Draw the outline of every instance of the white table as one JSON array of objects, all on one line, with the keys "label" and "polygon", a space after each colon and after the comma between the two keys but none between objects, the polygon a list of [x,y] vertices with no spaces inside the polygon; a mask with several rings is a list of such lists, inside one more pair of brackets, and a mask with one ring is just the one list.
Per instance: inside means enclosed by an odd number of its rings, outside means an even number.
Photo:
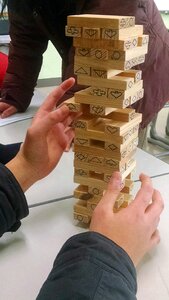
[{"label": "white table", "polygon": [[[74,199],[68,199],[63,201],[36,207],[30,209],[30,214],[23,222],[22,226],[15,234],[5,234],[0,241],[0,299],[11,300],[34,300],[42,284],[46,278],[52,266],[55,257],[62,245],[68,238],[74,234],[84,231],[86,229],[78,227],[73,219],[73,209]],[[160,230],[162,239],[160,245],[154,251],[147,255],[141,264],[138,268],[138,300],[169,300],[169,203],[168,199],[169,191],[169,165],[138,149],[137,156],[137,172],[134,179],[138,179],[138,173],[143,172],[153,176],[159,176],[153,179],[156,188],[160,189],[165,200],[165,210],[161,217]],[[64,154],[58,167],[46,178],[34,185],[26,194],[29,204],[33,204],[65,196],[71,195],[75,186],[73,182],[73,152]],[[7,143],[11,141],[15,142],[23,138],[27,127],[31,121],[26,120],[18,123],[0,127],[0,136],[1,142]],[[134,194],[139,187],[139,183],[135,183]]]}]

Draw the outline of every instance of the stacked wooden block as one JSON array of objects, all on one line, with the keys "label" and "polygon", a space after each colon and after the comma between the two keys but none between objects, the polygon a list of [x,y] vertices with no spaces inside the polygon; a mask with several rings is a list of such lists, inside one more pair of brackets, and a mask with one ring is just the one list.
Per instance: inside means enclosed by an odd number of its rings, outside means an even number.
[{"label": "stacked wooden block", "polygon": [[75,48],[74,68],[74,72],[77,76],[77,83],[88,87],[74,94],[74,97],[66,101],[68,106],[71,111],[80,111],[83,113],[75,123],[74,156],[74,181],[79,184],[73,194],[78,200],[74,207],[74,218],[85,223],[89,223],[94,209],[100,200],[111,176],[113,171],[120,171],[124,182],[124,187],[115,203],[114,210],[115,211],[127,206],[132,199],[131,192],[133,186],[132,173],[136,166],[136,162],[134,156],[138,142],[138,131],[141,120],[141,114],[135,112],[135,110],[127,107],[142,98],[144,93],[142,76],[141,71],[132,69],[135,66],[144,62],[148,47],[148,36],[143,34],[143,25],[135,25],[135,18],[131,16],[80,15],[68,16],[68,23],[66,27],[66,35],[73,37],[73,44]]}]

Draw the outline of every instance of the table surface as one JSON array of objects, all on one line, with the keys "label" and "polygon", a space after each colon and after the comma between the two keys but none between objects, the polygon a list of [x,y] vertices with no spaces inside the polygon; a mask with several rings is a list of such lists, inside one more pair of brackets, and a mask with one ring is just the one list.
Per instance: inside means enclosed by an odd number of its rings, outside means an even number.
[{"label": "table surface", "polygon": [[[39,206],[31,208],[29,216],[23,220],[21,228],[14,234],[6,233],[0,240],[0,282],[1,288],[0,295],[0,299],[11,300],[31,300],[35,299],[41,286],[52,267],[53,262],[59,250],[65,241],[72,235],[85,231],[86,229],[78,226],[73,219],[73,205],[76,201],[72,198],[68,198],[73,192],[75,185],[73,182],[73,154],[71,150],[70,152],[64,154],[58,166],[48,177],[37,183],[27,191],[26,195],[29,205],[35,205],[39,202]],[[157,248],[150,253],[146,255],[144,259],[137,270],[138,278],[138,289],[137,300],[165,300],[169,299],[169,203],[168,198],[169,190],[168,186],[169,178],[169,165],[150,155],[139,149],[136,154],[137,164],[137,170],[135,176],[136,181],[141,171],[153,177],[154,186],[161,191],[165,202],[165,209],[162,215],[160,224],[161,242]],[[26,120],[0,128],[1,143],[5,143],[14,142],[23,140],[26,129],[30,125],[30,120]],[[135,194],[140,185],[137,181],[132,193]],[[45,204],[45,201],[50,201],[55,199],[54,203]],[[67,199],[58,202],[60,197],[66,197]],[[40,205],[41,201],[44,205]]]}]

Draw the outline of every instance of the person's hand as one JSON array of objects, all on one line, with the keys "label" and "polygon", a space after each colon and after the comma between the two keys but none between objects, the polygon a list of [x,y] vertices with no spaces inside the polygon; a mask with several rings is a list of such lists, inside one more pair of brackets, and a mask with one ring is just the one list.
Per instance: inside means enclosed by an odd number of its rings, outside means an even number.
[{"label": "person's hand", "polygon": [[79,114],[75,113],[71,113],[66,105],[63,105],[56,109],[56,103],[63,95],[74,83],[74,79],[70,78],[64,82],[49,95],[36,114],[30,127],[27,132],[25,140],[20,150],[14,159],[6,165],[13,173],[24,191],[32,185],[36,181],[48,175],[55,167],[59,161],[64,151],[68,148],[74,137],[74,130],[69,127],[73,121]]},{"label": "person's hand", "polygon": [[1,101],[0,104],[0,118],[6,118],[16,113],[17,112],[17,108],[14,106]]},{"label": "person's hand", "polygon": [[132,203],[127,207],[114,214],[113,211],[113,207],[116,199],[121,189],[121,177],[119,172],[114,172],[104,195],[95,209],[92,218],[90,226],[90,230],[102,234],[112,240],[126,251],[136,266],[146,252],[159,243],[160,239],[159,233],[157,227],[160,219],[160,215],[163,209],[163,201],[159,191],[153,189],[151,179],[147,176],[142,174],[140,175],[141,187]]}]

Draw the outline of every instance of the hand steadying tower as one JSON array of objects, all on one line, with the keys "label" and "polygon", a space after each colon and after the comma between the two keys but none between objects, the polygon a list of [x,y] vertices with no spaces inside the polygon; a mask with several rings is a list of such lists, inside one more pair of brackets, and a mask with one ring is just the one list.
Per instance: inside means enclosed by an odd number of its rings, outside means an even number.
[{"label": "hand steadying tower", "polygon": [[138,142],[138,131],[141,120],[141,114],[135,112],[135,110],[127,107],[142,98],[144,93],[142,75],[140,70],[134,70],[133,67],[144,62],[146,54],[148,50],[148,36],[143,34],[143,25],[135,25],[135,18],[131,16],[80,15],[68,16],[68,23],[66,27],[66,35],[73,38],[73,44],[75,48],[74,72],[77,76],[77,83],[88,87],[74,94],[74,97],[66,101],[66,103],[71,111],[81,111],[83,115],[75,122],[74,157],[74,181],[79,184],[74,193],[75,197],[79,199],[74,208],[74,218],[85,223],[89,223],[93,210],[101,198],[113,171],[120,171],[124,182],[124,187],[119,196],[115,204],[114,209],[116,211],[127,206],[133,198],[130,195],[133,184],[132,179],[132,173],[135,168],[136,164],[134,157]]}]

